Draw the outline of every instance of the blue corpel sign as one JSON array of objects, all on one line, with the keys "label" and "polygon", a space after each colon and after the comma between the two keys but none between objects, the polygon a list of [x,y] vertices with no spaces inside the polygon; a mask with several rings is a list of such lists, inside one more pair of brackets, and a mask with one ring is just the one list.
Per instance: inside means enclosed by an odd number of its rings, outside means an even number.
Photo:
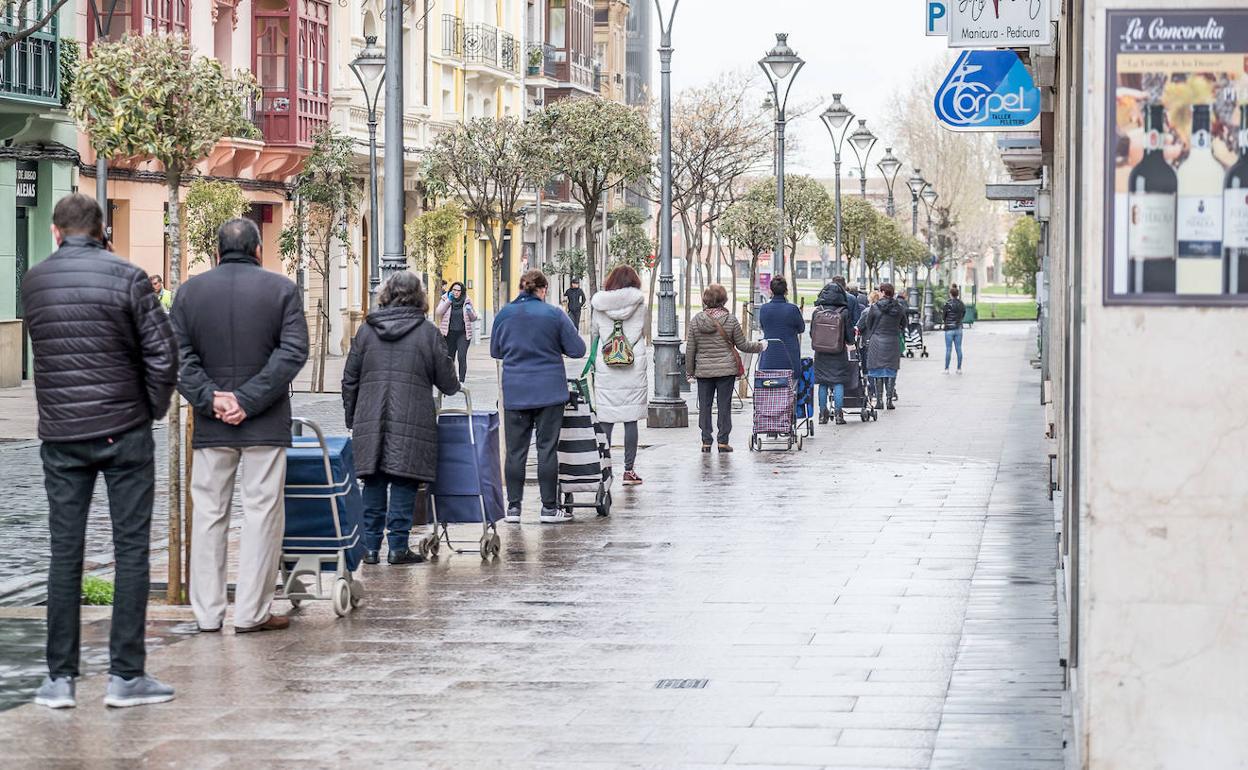
[{"label": "blue corpel sign", "polygon": [[958,131],[1008,131],[1029,130],[1040,114],[1040,94],[1031,76],[1015,52],[1008,50],[969,50],[961,53],[936,94],[934,105],[937,118],[947,129]]}]

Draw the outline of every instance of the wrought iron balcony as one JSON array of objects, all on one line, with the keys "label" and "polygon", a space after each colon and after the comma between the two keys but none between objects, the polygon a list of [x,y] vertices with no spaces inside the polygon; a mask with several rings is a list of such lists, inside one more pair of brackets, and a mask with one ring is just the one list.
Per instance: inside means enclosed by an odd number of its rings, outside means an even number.
[{"label": "wrought iron balcony", "polygon": [[464,26],[463,39],[463,52],[465,60],[469,62],[485,63],[494,66],[498,66],[499,54],[499,46],[498,29],[492,26],[484,24],[472,24]]},{"label": "wrought iron balcony", "polygon": [[549,44],[528,43],[526,50],[527,73],[532,76],[543,75],[554,79],[558,70],[558,63],[555,56],[555,48]]},{"label": "wrought iron balcony", "polygon": [[[38,105],[60,106],[59,33],[55,16],[46,26],[10,47],[0,59],[0,100],[6,99]],[[0,15],[0,36],[13,35],[31,23],[25,18],[18,18],[15,4],[6,4]],[[33,18],[42,17],[46,10],[46,0],[38,0],[25,10]]]},{"label": "wrought iron balcony", "polygon": [[519,73],[520,69],[519,45],[514,36],[509,33],[501,32],[499,64],[502,68],[509,71]]},{"label": "wrought iron balcony", "polygon": [[442,52],[444,56],[462,57],[464,53],[464,25],[461,19],[452,14],[442,14],[442,37],[443,43]]}]

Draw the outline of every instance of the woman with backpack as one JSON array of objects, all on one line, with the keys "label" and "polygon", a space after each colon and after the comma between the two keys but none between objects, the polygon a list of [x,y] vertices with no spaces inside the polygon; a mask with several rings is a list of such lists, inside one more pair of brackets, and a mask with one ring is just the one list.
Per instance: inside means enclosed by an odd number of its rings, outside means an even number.
[{"label": "woman with backpack", "polygon": [[820,409],[819,424],[829,423],[828,398],[830,386],[832,390],[835,424],[845,425],[843,410],[845,387],[856,385],[858,380],[857,364],[851,364],[848,354],[849,347],[854,343],[855,334],[849,302],[855,302],[837,282],[826,284],[818,296],[811,323],[811,338],[814,351],[815,381],[818,385],[818,393]]},{"label": "woman with backpack", "polygon": [[642,480],[634,468],[638,445],[638,421],[647,416],[649,391],[647,377],[648,354],[644,335],[646,303],[639,275],[632,267],[621,265],[613,269],[607,277],[602,290],[594,294],[591,301],[591,334],[599,339],[599,348],[594,366],[595,376],[594,383],[596,414],[610,443],[615,422],[624,423],[624,450],[625,468],[622,482],[626,486],[642,484]]},{"label": "woman with backpack", "polygon": [[[712,441],[717,438],[719,453],[728,453],[733,451],[729,441],[732,425],[731,416],[731,400],[733,384],[746,372],[739,352],[758,353],[767,349],[768,341],[749,342],[737,319],[726,308],[728,294],[721,284],[711,284],[702,292],[703,310],[692,319],[688,328],[686,348],[686,369],[691,382],[696,380],[698,389],[699,419],[702,441],[702,453],[711,452]],[[711,411],[717,401],[718,405],[717,435],[712,433]]]}]

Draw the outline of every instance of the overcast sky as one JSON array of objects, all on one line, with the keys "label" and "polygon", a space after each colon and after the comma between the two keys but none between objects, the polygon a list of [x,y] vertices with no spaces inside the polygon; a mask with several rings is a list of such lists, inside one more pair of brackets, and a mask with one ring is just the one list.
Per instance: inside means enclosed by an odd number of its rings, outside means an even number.
[{"label": "overcast sky", "polygon": [[[705,83],[727,70],[746,70],[760,74],[760,86],[766,86],[757,62],[774,45],[776,32],[789,33],[789,44],[806,62],[790,95],[790,104],[819,99],[819,109],[788,126],[789,136],[798,135],[799,151],[786,154],[786,170],[833,177],[831,141],[817,116],[835,91],[843,93],[843,102],[881,136],[870,159],[873,166],[891,140],[881,130],[886,104],[898,88],[905,88],[915,68],[946,55],[946,38],[924,36],[925,0],[680,0],[673,33],[673,91]],[[653,85],[656,95],[659,87],[656,53]],[[658,39],[656,18],[655,45]],[[632,0],[651,3],[655,0]]]}]

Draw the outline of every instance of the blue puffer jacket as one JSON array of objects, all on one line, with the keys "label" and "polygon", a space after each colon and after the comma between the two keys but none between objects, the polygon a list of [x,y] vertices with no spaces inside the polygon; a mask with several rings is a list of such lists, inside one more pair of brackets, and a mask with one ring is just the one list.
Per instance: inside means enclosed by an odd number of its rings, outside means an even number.
[{"label": "blue puffer jacket", "polygon": [[490,349],[493,358],[502,360],[502,382],[504,406],[507,410],[535,409],[563,403],[568,399],[567,377],[563,357],[580,358],[586,355],[586,346],[567,315],[559,307],[548,304],[532,294],[521,293],[516,299],[501,310],[495,318],[491,335]]}]

